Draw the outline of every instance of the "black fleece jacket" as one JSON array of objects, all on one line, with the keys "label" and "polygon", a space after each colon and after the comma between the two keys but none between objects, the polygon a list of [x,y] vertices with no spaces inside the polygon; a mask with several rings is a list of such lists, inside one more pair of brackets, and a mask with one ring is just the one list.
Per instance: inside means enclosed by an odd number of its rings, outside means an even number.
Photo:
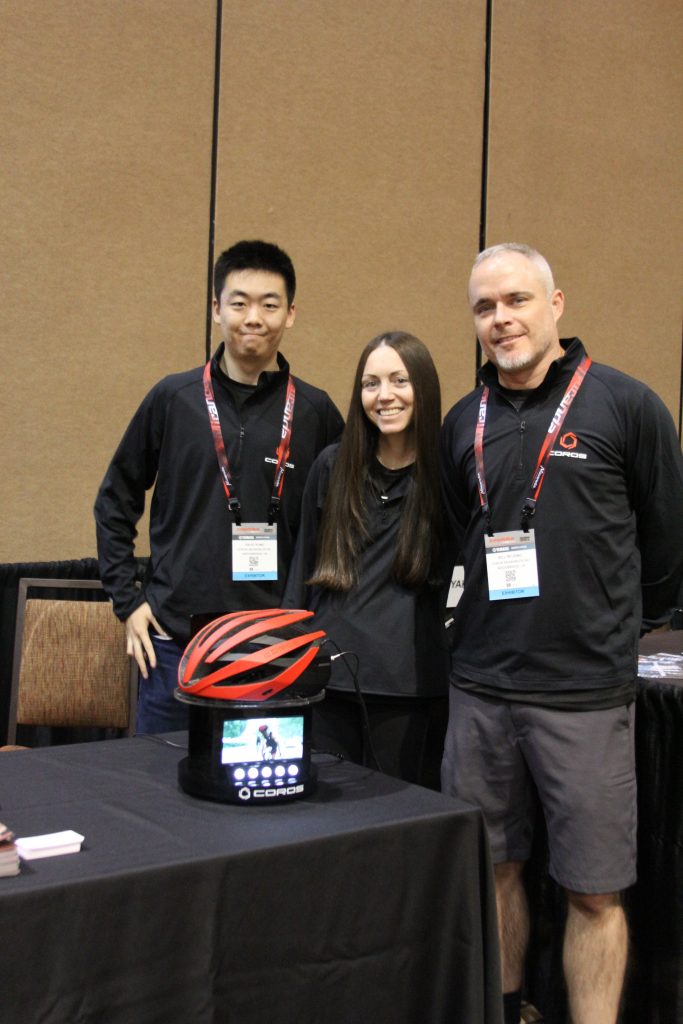
[{"label": "black fleece jacket", "polygon": [[[480,685],[487,692],[513,698],[516,691],[539,694],[539,703],[552,703],[551,693],[582,691],[588,696],[633,683],[637,673],[637,649],[642,619],[664,622],[676,602],[683,572],[683,458],[673,422],[663,403],[646,385],[604,365],[593,363],[566,417],[552,455],[531,527],[536,531],[540,597],[489,601],[484,546],[485,522],[480,510],[473,444],[481,387],[458,402],[445,418],[441,439],[443,482],[452,525],[463,551],[465,584],[452,629],[454,676]],[[518,411],[499,387],[495,367],[486,363],[480,376],[490,390],[484,440],[485,471],[494,532],[520,528],[520,513],[544,436],[585,348],[578,339],[562,340],[566,354],[551,365],[543,383],[529,394]]]},{"label": "black fleece jacket", "polygon": [[[203,367],[163,378],[146,396],[127,429],[103,480],[95,505],[99,562],[103,585],[113,601],[114,611],[123,620],[146,599],[165,630],[181,642],[189,637],[191,615],[279,605],[298,528],[304,483],[316,455],[340,435],[344,420],[327,394],[295,377],[296,393],[290,457],[285,475],[278,529],[278,580],[272,582],[232,581],[231,518],[223,489],[205,403],[202,380]],[[222,344],[210,362],[215,395],[234,487],[241,504],[243,522],[266,522],[274,476],[276,449],[280,438],[289,367],[280,353],[277,371],[263,373],[254,392],[239,409],[219,364],[223,349]],[[150,561],[142,592],[135,585],[134,541],[147,490],[154,486],[150,515]]]},{"label": "black fleece jacket", "polygon": [[[337,648],[356,657],[359,687],[362,693],[396,697],[429,697],[445,695],[448,685],[448,651],[444,625],[446,599],[451,566],[444,564],[444,584],[440,586],[425,585],[416,590],[407,589],[392,579],[392,572],[403,501],[411,484],[412,470],[387,471],[376,465],[371,473],[366,500],[368,538],[359,556],[358,583],[349,592],[338,592],[322,587],[305,585],[315,567],[319,526],[339,448],[334,444],[320,455],[313,466],[304,492],[301,527],[283,601],[284,607],[305,607],[315,611],[315,626],[324,629]],[[333,661],[330,689],[354,691],[354,683],[347,661],[340,658]]]}]

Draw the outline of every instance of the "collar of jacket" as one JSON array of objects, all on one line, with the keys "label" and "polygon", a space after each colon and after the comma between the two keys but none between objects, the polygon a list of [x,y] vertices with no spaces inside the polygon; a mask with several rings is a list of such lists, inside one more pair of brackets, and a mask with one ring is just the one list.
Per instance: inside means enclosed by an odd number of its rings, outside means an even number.
[{"label": "collar of jacket", "polygon": [[[290,367],[284,356],[278,350],[277,355],[278,370],[264,371],[260,374],[256,387],[256,391],[261,391],[286,381],[290,374]],[[211,358],[211,376],[220,381],[230,380],[229,376],[222,370],[220,363],[226,345],[222,341]]]},{"label": "collar of jacket", "polygon": [[380,493],[384,493],[390,502],[401,499],[406,495],[412,484],[414,466],[409,466],[397,471],[387,471],[374,457],[368,468],[367,479],[370,494],[379,496]]},{"label": "collar of jacket", "polygon": [[[540,395],[544,394],[559,383],[568,382],[586,352],[581,340],[577,337],[571,338],[561,338],[560,342],[565,354],[552,362],[543,381],[534,391]],[[487,361],[479,371],[479,379],[481,383],[495,390],[500,390],[497,370],[493,363]]]}]

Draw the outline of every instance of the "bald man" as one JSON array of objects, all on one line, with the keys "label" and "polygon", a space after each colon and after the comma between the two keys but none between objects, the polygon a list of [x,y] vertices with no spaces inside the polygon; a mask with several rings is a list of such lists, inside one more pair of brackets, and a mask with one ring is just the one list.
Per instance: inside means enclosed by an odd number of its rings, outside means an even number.
[{"label": "bald man", "polygon": [[494,861],[499,918],[506,1023],[519,1024],[521,991],[529,925],[522,871],[530,853],[537,797],[547,822],[551,872],[569,899],[563,959],[573,1024],[609,1024],[617,1019],[627,956],[627,930],[620,894],[636,878],[636,788],[634,758],[634,704],[638,641],[644,620],[653,625],[668,621],[683,575],[683,460],[672,418],[651,389],[614,369],[592,362],[579,339],[560,339],[558,325],[565,303],[546,258],[526,245],[507,243],[485,250],[476,259],[469,282],[469,300],[485,362],[480,387],[457,403],[445,419],[440,442],[444,485],[452,525],[463,550],[466,584],[454,618],[449,724],[442,767],[443,791],[483,807]]}]

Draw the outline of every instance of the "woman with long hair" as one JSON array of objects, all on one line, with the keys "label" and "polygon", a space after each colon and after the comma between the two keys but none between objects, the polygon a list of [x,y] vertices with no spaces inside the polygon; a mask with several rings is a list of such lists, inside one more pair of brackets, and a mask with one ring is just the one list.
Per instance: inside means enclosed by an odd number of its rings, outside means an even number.
[{"label": "woman with long hair", "polygon": [[300,530],[283,601],[286,607],[308,607],[316,613],[315,624],[327,632],[334,661],[325,700],[314,707],[314,747],[335,752],[407,780],[438,788],[441,755],[447,716],[447,653],[444,632],[445,604],[451,568],[443,550],[437,438],[441,421],[439,380],[430,352],[419,339],[405,332],[389,332],[373,338],[364,349],[357,367],[346,426],[341,442],[325,449],[314,463],[304,493]]}]

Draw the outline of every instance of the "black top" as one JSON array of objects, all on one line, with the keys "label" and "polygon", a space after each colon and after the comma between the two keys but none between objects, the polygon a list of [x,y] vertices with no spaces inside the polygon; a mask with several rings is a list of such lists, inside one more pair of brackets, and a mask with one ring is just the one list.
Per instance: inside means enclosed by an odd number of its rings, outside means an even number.
[{"label": "black top", "polygon": [[[146,599],[164,628],[181,642],[189,637],[191,616],[278,605],[297,533],[304,483],[316,455],[342,432],[342,417],[327,394],[295,377],[296,391],[291,450],[285,475],[280,516],[278,520],[278,580],[272,582],[232,581],[231,518],[222,484],[203,391],[203,367],[164,378],[147,395],[132,420],[107,471],[95,504],[99,558],[102,580],[118,616],[123,620]],[[236,495],[241,502],[243,522],[266,522],[274,477],[276,449],[280,439],[289,367],[283,356],[278,353],[278,370],[262,373],[256,387],[238,403],[233,395],[234,383],[220,370],[222,344],[210,362],[215,398]],[[134,537],[144,508],[146,491],[154,486],[150,515],[150,559],[143,592],[135,588]]]},{"label": "black top", "polygon": [[[315,624],[325,630],[338,649],[355,655],[358,660],[358,678],[361,692],[395,696],[437,696],[447,691],[448,657],[444,629],[446,587],[425,586],[417,590],[409,590],[392,579],[391,571],[395,553],[403,500],[412,482],[412,467],[391,471],[375,463],[371,470],[366,500],[368,541],[361,552],[357,583],[348,593],[304,585],[314,570],[320,518],[339,447],[334,444],[320,455],[312,468],[303,497],[301,527],[283,602],[286,607],[306,607],[316,611]],[[339,658],[332,662],[331,689],[354,690],[354,684],[346,659]]]},{"label": "black top", "polygon": [[[482,388],[460,400],[444,420],[441,442],[444,487],[453,529],[464,548],[465,584],[452,629],[454,674],[483,692],[509,698],[535,696],[535,703],[562,706],[578,700],[586,707],[625,702],[633,694],[637,649],[642,620],[665,622],[676,602],[683,569],[683,460],[673,421],[662,402],[647,386],[611,368],[593,362],[568,413],[552,455],[531,527],[536,531],[540,597],[489,601],[484,546],[485,522],[480,509],[473,443]],[[484,437],[485,470],[494,531],[519,529],[521,510],[542,443],[584,349],[578,338],[562,342],[567,354],[552,363],[542,384],[516,410],[498,385],[496,368],[486,363],[480,377],[491,388]]]}]

